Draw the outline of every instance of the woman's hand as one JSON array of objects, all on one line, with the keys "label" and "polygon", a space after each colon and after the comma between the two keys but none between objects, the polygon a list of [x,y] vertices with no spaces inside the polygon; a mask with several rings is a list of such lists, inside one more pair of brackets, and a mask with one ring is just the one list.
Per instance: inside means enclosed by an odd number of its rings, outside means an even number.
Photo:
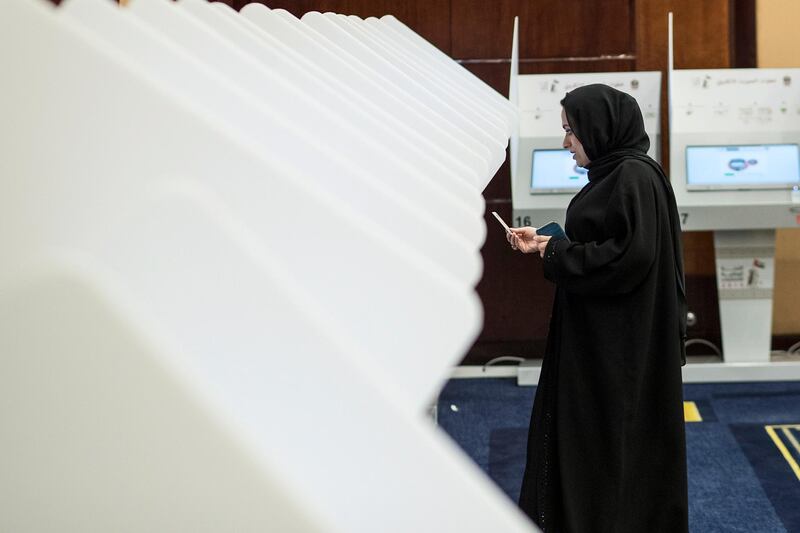
[{"label": "woman's hand", "polygon": [[512,228],[506,235],[508,241],[513,249],[518,250],[524,253],[538,252],[541,258],[543,256],[547,243],[551,237],[538,235],[537,236],[535,228],[529,227],[524,227],[520,228]]},{"label": "woman's hand", "polygon": [[535,228],[531,227],[523,227],[519,228],[510,228],[510,231],[506,233],[506,237],[512,248],[512,249],[519,250],[524,253],[529,253],[534,251],[538,251],[535,240],[536,235]]},{"label": "woman's hand", "polygon": [[536,235],[534,238],[540,257],[544,258],[543,257],[548,243],[551,238],[551,236]]}]

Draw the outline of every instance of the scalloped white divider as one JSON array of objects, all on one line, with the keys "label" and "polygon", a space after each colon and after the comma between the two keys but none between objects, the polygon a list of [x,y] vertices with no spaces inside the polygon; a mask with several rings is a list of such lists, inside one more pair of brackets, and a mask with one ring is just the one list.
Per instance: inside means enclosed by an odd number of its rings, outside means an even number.
[{"label": "scalloped white divider", "polygon": [[[0,266],[0,447],[0,531],[293,531],[297,532],[532,531],[532,526],[455,446],[419,414],[422,406],[478,332],[480,307],[475,294],[409,245],[398,244],[394,234],[342,200],[282,154],[266,149],[238,113],[271,118],[266,106],[125,11],[87,0],[72,0],[59,11],[38,0],[6,0],[0,18],[0,64],[5,74],[0,141],[7,151],[0,161],[0,244],[5,254]],[[393,359],[391,367],[366,348],[381,338],[387,351],[405,343],[407,360]],[[294,214],[301,203],[325,216],[322,224]],[[240,107],[222,105],[218,98],[242,100]],[[288,126],[276,120],[275,134]]]},{"label": "scalloped white divider", "polygon": [[[372,217],[378,214],[370,211],[370,198],[336,184],[348,183],[347,169],[334,167],[325,158],[314,167],[316,153],[311,149],[292,152],[294,143],[304,142],[301,133],[268,115],[260,120],[271,128],[254,130],[248,118],[268,109],[222,77],[169,46],[170,40],[158,40],[135,15],[136,11],[120,10],[104,0],[67,0],[60,13],[104,40],[102,45],[125,56],[175,94],[192,94],[188,99],[243,142],[254,147],[269,164],[270,173],[246,175],[218,165],[212,175],[222,194],[231,195],[261,233],[272,252],[291,263],[291,271],[312,294],[320,309],[361,346],[364,358],[377,365],[397,384],[408,408],[421,413],[446,378],[450,368],[467,349],[480,329],[481,307],[471,287],[419,253]],[[361,232],[339,226],[341,216],[355,221]],[[295,208],[301,204],[317,217],[296,217]],[[377,246],[368,242],[363,233],[379,235]],[[251,133],[260,131],[270,136],[253,139]],[[206,76],[196,75],[206,69]],[[286,152],[300,160],[293,161]]]},{"label": "scalloped white divider", "polygon": [[415,53],[408,47],[404,48],[400,38],[395,32],[386,30],[381,24],[380,20],[373,17],[364,19],[351,15],[346,18],[356,24],[366,35],[385,46],[396,59],[413,72],[413,77],[435,84],[457,101],[465,103],[472,110],[480,114],[501,128],[504,136],[508,136],[507,132],[512,122],[511,117],[507,117],[496,105],[495,99],[487,100],[473,90],[472,85],[460,83],[460,79],[455,76],[449,69],[444,71],[436,69],[433,61],[428,60],[427,54]]},{"label": "scalloped white divider", "polygon": [[[184,9],[167,0],[136,0],[130,4],[127,11],[215,73],[239,93],[236,97],[214,97],[212,104],[219,113],[219,117],[246,132],[289,165],[298,166],[321,187],[333,192],[346,204],[364,213],[376,224],[386,227],[399,242],[412,246],[441,266],[456,280],[472,285],[479,280],[481,268],[475,229],[468,239],[463,233],[463,227],[478,228],[482,224],[464,210],[450,207],[442,201],[440,211],[435,211],[436,197],[408,179],[415,169],[398,172],[402,164],[391,160],[386,149],[382,152],[343,116],[338,116],[318,104],[309,88],[288,82],[285,77],[264,68],[257,61],[217,35],[211,27],[198,21]],[[100,12],[104,19],[92,25],[95,31],[105,33],[107,39],[114,40],[115,32],[109,18],[125,23],[129,17],[107,8],[105,0],[68,0],[63,7],[69,12],[77,10],[88,15],[79,19],[89,21],[93,12]],[[178,81],[186,91],[205,92],[207,85],[183,75]],[[133,55],[142,49],[137,39],[124,43]],[[180,63],[182,59],[173,54],[159,60]],[[309,210],[307,217],[314,219],[323,215]],[[361,145],[367,155],[357,160]],[[463,226],[458,231],[452,227],[453,220]],[[381,155],[386,163],[381,165]]]},{"label": "scalloped white divider", "polygon": [[[342,61],[322,43],[308,38],[282,17],[272,17],[269,9],[260,4],[252,4],[267,10],[267,17],[277,22],[277,29],[263,29],[225,4],[219,3],[210,4],[201,0],[194,0],[189,2],[198,16],[202,16],[218,31],[268,68],[280,69],[283,74],[314,89],[315,95],[321,104],[338,111],[350,120],[356,120],[365,130],[373,133],[387,145],[391,154],[405,166],[411,165],[421,175],[415,179],[426,179],[427,190],[436,189],[435,201],[445,201],[444,207],[455,201],[461,201],[474,219],[474,213],[483,213],[484,205],[483,198],[460,172],[475,173],[429,138],[424,128],[410,127],[408,116],[392,115],[379,103],[373,102],[374,91],[359,90],[357,85],[329,71],[328,62]],[[302,53],[307,44],[316,45],[320,53],[327,52],[326,57],[321,61]],[[437,204],[437,212],[443,206]]]},{"label": "scalloped white divider", "polygon": [[[460,79],[462,83],[483,96],[486,101],[491,103],[504,115],[510,124],[518,123],[518,112],[515,106],[499,93],[484,82],[456,63],[452,59],[405,25],[392,15],[383,15],[379,21],[386,33],[400,39],[411,53],[425,57],[439,68],[450,73]],[[510,127],[506,134],[510,134],[513,130]]]},{"label": "scalloped white divider", "polygon": [[[245,396],[254,387],[245,381],[237,390],[241,396],[215,394],[212,381],[200,374],[214,367],[214,361],[196,362],[208,355],[183,341],[207,342],[207,335],[160,335],[157,311],[173,311],[130,294],[131,284],[86,250],[78,254],[45,253],[18,268],[25,271],[12,276],[6,267],[0,274],[0,414],[3,420],[0,492],[0,530],[19,532],[194,531],[288,531],[310,533],[347,530],[325,517],[318,506],[307,506],[303,492],[284,471],[294,458],[276,462],[274,453],[285,447],[284,439],[254,434],[253,416],[233,411],[238,404],[260,409],[262,433],[286,424],[281,388],[272,386],[256,402]],[[219,232],[217,220],[208,219],[190,203],[185,213],[171,201],[165,210],[139,211],[153,218],[129,221],[143,223],[127,232],[125,246],[139,265],[150,244],[178,244],[191,256],[207,254],[210,245],[229,255],[224,267],[238,267],[240,275],[253,267],[228,235],[211,235],[199,246],[185,244],[179,230],[208,229]],[[296,342],[286,342],[291,328],[314,325],[302,320],[302,312],[289,308],[286,313],[264,316],[273,349],[285,349],[286,358],[296,355]],[[270,365],[250,353],[250,361],[224,374],[241,379],[237,374],[293,371],[288,364]],[[159,265],[160,277],[168,296],[186,289],[184,272]],[[284,294],[256,291],[258,295],[276,297],[275,303],[293,304]],[[219,287],[240,292],[246,287],[228,281]],[[168,217],[168,235],[150,222],[162,223]],[[324,338],[306,346],[324,350]],[[250,324],[239,331],[249,334]],[[192,361],[183,353],[191,349]]]},{"label": "scalloped white divider", "polygon": [[463,186],[476,198],[476,210],[483,214],[484,206],[483,196],[477,194],[476,184],[485,180],[485,161],[462,142],[444,129],[427,115],[409,104],[394,90],[368,74],[368,68],[337,45],[283,9],[271,10],[261,4],[252,3],[242,7],[241,16],[256,25],[266,34],[286,43],[314,64],[316,73],[326,73],[348,87],[350,93],[363,100],[366,109],[381,120],[400,125],[398,131],[403,137],[428,153],[442,166],[455,172],[464,182]]},{"label": "scalloped white divider", "polygon": [[[263,196],[293,207],[301,205],[317,216],[297,218],[291,211],[283,219],[269,224],[270,237],[285,241],[286,248],[280,251],[293,263],[292,270],[314,294],[324,312],[334,317],[340,328],[356,339],[366,357],[379,364],[403,391],[405,403],[412,409],[422,411],[447,378],[450,369],[469,346],[480,328],[480,308],[471,286],[458,280],[438,264],[427,260],[399,239],[397,234],[385,231],[380,249],[356,251],[352,257],[346,249],[360,246],[358,234],[320,237],[336,228],[328,212],[312,199],[304,200],[305,192],[322,194],[330,201],[339,204],[339,210],[352,215],[362,215],[360,224],[376,231],[384,228],[373,218],[380,214],[379,210],[370,211],[370,198],[336,185],[346,183],[348,175],[333,174],[337,178],[319,182],[319,176],[338,169],[322,159],[323,165],[316,169],[311,146],[306,153],[294,152],[291,145],[284,146],[286,139],[299,142],[301,138],[277,127],[275,122],[263,118],[260,124],[273,127],[268,132],[272,146],[282,146],[282,151],[260,149],[265,157],[286,168],[299,167],[291,183],[300,188],[290,196],[285,192],[278,193],[270,179],[242,186],[240,194],[255,202],[253,217],[269,220],[267,199],[261,207],[257,202]],[[190,57],[168,53],[166,42],[155,42],[150,54],[146,45],[147,32],[125,32],[140,26],[132,13],[119,11],[102,0],[70,0],[64,4],[65,13],[74,16],[76,22],[91,25],[97,31],[106,35],[108,47],[123,49],[146,70],[157,60],[159,80],[179,93],[192,92],[193,98],[201,99],[205,112],[210,112],[223,123],[228,122],[233,110],[244,119],[231,123],[249,137],[247,116],[257,116],[257,107],[249,112],[247,94],[224,85],[225,77],[195,76]],[[366,254],[381,255],[387,246],[406,259],[389,269],[359,257]],[[429,295],[422,285],[444,282]],[[324,258],[323,266],[309,258],[312,254]],[[420,274],[428,280],[418,287],[414,281]],[[286,157],[286,152],[303,159],[301,163]],[[239,177],[222,175],[223,180],[235,180]],[[344,240],[353,241],[348,245],[332,243]],[[406,262],[418,265],[413,273]],[[426,371],[420,372],[420,364],[425,364]],[[463,309],[451,312],[456,304]]]},{"label": "scalloped white divider", "polygon": [[[211,50],[199,50],[195,52],[228,77],[236,80],[254,95],[267,102],[282,101],[282,111],[290,115],[297,125],[344,158],[357,162],[364,176],[382,182],[387,186],[391,201],[397,196],[407,200],[404,205],[415,212],[420,209],[426,212],[415,215],[435,225],[450,228],[468,241],[466,248],[473,251],[482,244],[482,223],[456,195],[439,184],[439,180],[445,181],[450,175],[437,176],[431,168],[412,163],[401,148],[399,135],[376,121],[343,95],[336,80],[326,83],[313,73],[313,66],[286,45],[271,49],[263,45],[261,40],[241,28],[235,21],[248,22],[228,8],[227,12],[216,9],[205,0],[180,0],[177,7],[204,23],[204,29],[211,33],[204,38]],[[444,235],[430,236],[425,242],[437,243]],[[450,255],[451,263],[471,264]],[[147,0],[170,8],[163,0]],[[450,253],[438,250],[432,252],[444,257]],[[159,16],[155,21],[162,23],[167,17]],[[132,4],[135,9],[143,0],[138,0]],[[457,243],[460,236],[449,235]],[[480,266],[475,264],[478,275]]]},{"label": "scalloped white divider", "polygon": [[[482,118],[478,109],[474,109],[439,89],[405,69],[403,63],[393,59],[381,45],[364,36],[363,32],[347,16],[329,12],[320,15],[350,37],[346,41],[352,52],[359,56],[367,55],[369,62],[378,73],[397,84],[420,101],[427,102],[445,118],[489,149],[491,155],[489,173],[493,175],[505,159],[506,138],[500,126]],[[338,39],[340,35],[321,23],[317,13],[311,12],[303,16],[313,27],[321,28]]]},{"label": "scalloped white divider", "polygon": [[445,102],[397,69],[394,65],[374,51],[370,49],[337,24],[333,13],[325,14],[317,12],[308,12],[300,20],[341,47],[344,51],[357,60],[353,65],[364,66],[368,69],[367,74],[379,80],[386,90],[391,90],[416,107],[421,113],[429,115],[432,121],[442,124],[446,131],[459,138],[485,159],[486,165],[484,173],[493,174],[503,161],[496,146],[500,141],[491,138],[466,117],[458,113],[449,102]]},{"label": "scalloped white divider", "polygon": [[447,102],[458,112],[470,117],[475,126],[496,144],[496,140],[505,138],[505,127],[497,118],[487,114],[484,106],[455,97],[457,93],[450,92],[442,86],[443,76],[435,74],[430,78],[423,77],[417,68],[401,55],[396,53],[384,40],[376,38],[366,31],[359,17],[330,13],[325,15],[367,47],[373,50],[406,76],[437,97],[442,101]]}]

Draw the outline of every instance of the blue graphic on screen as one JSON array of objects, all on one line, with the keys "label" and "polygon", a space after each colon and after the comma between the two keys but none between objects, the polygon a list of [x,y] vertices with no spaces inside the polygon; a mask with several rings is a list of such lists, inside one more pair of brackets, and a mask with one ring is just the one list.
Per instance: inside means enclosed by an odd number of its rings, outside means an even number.
[{"label": "blue graphic on screen", "polygon": [[687,190],[733,190],[790,188],[800,182],[800,158],[798,154],[798,144],[765,144],[759,145],[716,146],[687,146],[686,151],[687,177]]},{"label": "blue graphic on screen", "polygon": [[537,149],[532,152],[531,179],[531,193],[551,193],[576,192],[588,183],[587,170],[577,165],[569,151],[562,149]]}]

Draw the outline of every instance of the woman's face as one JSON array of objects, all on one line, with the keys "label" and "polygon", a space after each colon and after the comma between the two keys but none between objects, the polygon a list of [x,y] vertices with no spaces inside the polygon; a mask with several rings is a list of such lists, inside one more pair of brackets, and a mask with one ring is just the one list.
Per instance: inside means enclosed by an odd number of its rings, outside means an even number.
[{"label": "woman's face", "polygon": [[563,148],[568,149],[573,154],[573,158],[579,166],[584,167],[590,163],[590,161],[587,156],[581,143],[573,132],[568,122],[565,110],[562,108],[561,114],[562,126],[565,132],[565,136],[562,144]]}]

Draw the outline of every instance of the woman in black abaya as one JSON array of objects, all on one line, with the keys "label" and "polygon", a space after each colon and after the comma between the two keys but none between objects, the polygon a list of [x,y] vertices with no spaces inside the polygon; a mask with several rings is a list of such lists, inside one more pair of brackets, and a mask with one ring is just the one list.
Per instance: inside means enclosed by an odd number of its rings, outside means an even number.
[{"label": "woman in black abaya", "polygon": [[573,90],[561,101],[564,144],[578,164],[588,169],[589,182],[572,200],[566,213],[566,238],[538,236],[533,228],[514,228],[508,236],[511,246],[524,252],[538,252],[543,259],[545,277],[557,286],[544,363],[534,403],[528,446],[528,459],[520,496],[520,507],[547,533],[683,533],[688,531],[687,489],[681,370],[683,364],[686,310],[679,222],[673,191],[660,166],[646,155],[650,143],[635,98],[605,85],[590,85]]}]

